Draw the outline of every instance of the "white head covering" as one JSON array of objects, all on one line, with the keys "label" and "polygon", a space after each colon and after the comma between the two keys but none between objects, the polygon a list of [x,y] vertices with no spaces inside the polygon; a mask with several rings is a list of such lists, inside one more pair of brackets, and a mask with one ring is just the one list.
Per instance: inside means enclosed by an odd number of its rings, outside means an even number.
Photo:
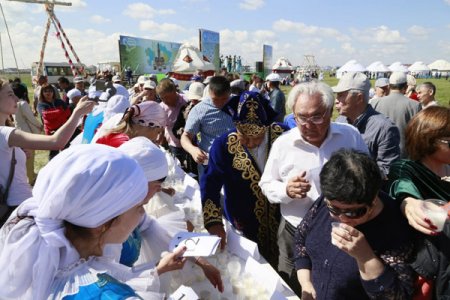
[{"label": "white head covering", "polygon": [[58,270],[76,262],[79,258],[78,253],[64,235],[64,221],[87,228],[95,228],[120,215],[143,200],[147,192],[147,183],[143,172],[136,162],[119,150],[107,146],[90,144],[73,146],[62,152],[49,162],[40,172],[33,190],[33,196],[25,201],[16,211],[19,215],[32,217],[32,219],[25,218],[10,227],[6,225],[2,228],[0,238],[0,298],[46,299],[49,294],[49,288]]},{"label": "white head covering", "polygon": [[157,102],[153,101],[146,101],[130,107],[134,110],[133,114],[132,119],[134,123],[143,126],[156,127],[165,127],[167,123],[167,115],[163,108]]},{"label": "white head covering", "polygon": [[110,98],[106,104],[106,108],[104,110],[104,116],[103,123],[110,119],[113,115],[120,113],[124,113],[126,109],[130,106],[130,103],[127,97],[125,97],[122,95],[115,95]]},{"label": "white head covering", "polygon": [[118,149],[122,151],[136,160],[143,170],[146,176],[148,182],[154,181],[166,177],[168,174],[168,164],[164,153],[158,146],[153,143],[148,139],[144,137],[136,137],[121,145]]}]

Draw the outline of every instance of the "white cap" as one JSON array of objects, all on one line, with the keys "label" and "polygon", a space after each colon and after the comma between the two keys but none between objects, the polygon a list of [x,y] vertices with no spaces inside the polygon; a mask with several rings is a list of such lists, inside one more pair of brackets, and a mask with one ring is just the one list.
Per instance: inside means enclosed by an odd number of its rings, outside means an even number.
[{"label": "white cap", "polygon": [[136,137],[122,144],[118,149],[122,151],[137,161],[139,165],[143,170],[145,174],[146,178],[148,182],[155,181],[163,178],[168,175],[168,164],[164,152],[156,145],[146,138],[141,136],[142,137]]},{"label": "white cap", "polygon": [[73,100],[74,97],[80,96],[82,95],[80,90],[76,89],[76,88],[72,89],[67,93],[67,96],[69,100]]},{"label": "white cap", "polygon": [[279,74],[275,73],[273,73],[269,74],[266,78],[266,81],[277,82],[281,82],[282,80],[281,76]]},{"label": "white cap", "polygon": [[416,86],[417,82],[415,77],[409,74],[407,74],[407,85],[410,86]]},{"label": "white cap", "polygon": [[354,73],[347,73],[342,76],[336,86],[332,87],[333,92],[338,93],[344,92],[350,90],[359,90],[361,91],[368,92],[370,88],[370,82],[366,75],[362,73],[358,72]]},{"label": "white cap", "polygon": [[395,85],[402,84],[407,82],[407,78],[405,74],[406,73],[400,72],[393,72],[389,78],[389,83]]},{"label": "white cap", "polygon": [[112,81],[113,83],[120,82],[121,82],[121,77],[118,75],[116,75],[112,77]]},{"label": "white cap", "polygon": [[146,80],[145,76],[142,75],[138,77],[137,83],[140,84],[144,84]]},{"label": "white cap", "polygon": [[384,87],[389,85],[389,79],[387,78],[378,78],[375,83],[375,87]]},{"label": "white cap", "polygon": [[187,94],[187,98],[190,100],[199,100],[203,97],[204,85],[203,83],[199,82],[194,82],[190,84],[188,93]]},{"label": "white cap", "polygon": [[156,87],[156,83],[154,81],[148,80],[144,82],[144,84],[143,88],[146,89],[155,89]]}]

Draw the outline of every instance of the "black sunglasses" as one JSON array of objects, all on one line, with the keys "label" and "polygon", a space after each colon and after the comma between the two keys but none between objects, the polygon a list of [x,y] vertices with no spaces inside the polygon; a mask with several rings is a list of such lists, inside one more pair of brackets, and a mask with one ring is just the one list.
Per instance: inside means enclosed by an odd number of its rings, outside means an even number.
[{"label": "black sunglasses", "polygon": [[369,208],[370,207],[366,206],[354,209],[340,209],[335,207],[330,204],[328,200],[326,200],[326,204],[328,209],[330,213],[336,216],[344,215],[346,217],[350,219],[357,219],[363,216],[368,212]]}]

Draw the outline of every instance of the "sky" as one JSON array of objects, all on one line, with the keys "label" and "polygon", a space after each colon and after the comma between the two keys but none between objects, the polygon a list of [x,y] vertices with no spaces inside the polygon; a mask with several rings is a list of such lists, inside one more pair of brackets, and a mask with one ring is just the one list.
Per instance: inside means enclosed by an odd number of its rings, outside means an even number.
[{"label": "sky", "polygon": [[[375,61],[380,61],[387,65],[397,61],[407,64],[422,61],[428,64],[438,59],[450,60],[450,0],[382,0],[372,1],[350,0],[285,0],[159,0],[149,1],[111,0],[71,0],[72,7],[55,6],[55,13],[81,61],[87,65],[94,65],[99,62],[119,61],[118,38],[122,35],[198,45],[198,28],[220,32],[220,52],[224,55],[235,54],[241,56],[244,65],[254,66],[255,61],[262,61],[263,44],[273,45],[273,63],[280,57],[286,57],[294,65],[304,65],[304,55],[314,55],[316,63],[321,66],[340,66],[349,60],[354,59],[366,66]],[[5,1],[1,3],[16,55],[19,68],[29,68],[32,62],[39,59],[47,16],[43,5]],[[45,62],[66,62],[64,53],[55,35],[55,30],[51,26],[45,53]],[[7,67],[15,67],[13,55],[3,19],[0,23],[0,31],[3,56],[0,63]]]}]

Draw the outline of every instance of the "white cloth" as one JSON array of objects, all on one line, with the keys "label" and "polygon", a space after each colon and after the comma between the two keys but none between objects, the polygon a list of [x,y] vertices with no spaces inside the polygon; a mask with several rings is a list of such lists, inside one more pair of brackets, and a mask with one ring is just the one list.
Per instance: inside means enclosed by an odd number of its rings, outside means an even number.
[{"label": "white cloth", "polygon": [[248,148],[248,150],[251,154],[257,164],[258,167],[261,172],[265,171],[264,170],[268,153],[267,148],[268,144],[269,134],[267,130],[266,130],[264,138],[261,144],[256,147],[252,149]]},{"label": "white cloth", "polygon": [[[319,176],[321,168],[329,159],[334,152],[342,148],[359,150],[368,153],[368,149],[357,129],[350,125],[346,124],[331,123],[326,137],[322,144],[319,148],[309,143],[302,138],[299,129],[295,128],[280,136],[274,143],[271,149],[267,163],[259,184],[263,192],[271,203],[280,203],[281,213],[284,218],[295,227],[299,224],[313,203],[321,193]],[[304,171],[306,171],[306,179],[311,183],[311,189],[303,199],[293,199],[288,196],[286,192],[287,182],[294,176],[300,175]]]},{"label": "white cloth", "polygon": [[104,110],[104,115],[103,124],[107,121],[113,116],[119,113],[123,114],[130,105],[130,103],[128,99],[128,97],[124,97],[123,95],[115,95],[110,98],[106,104],[106,108]]},{"label": "white cloth", "polygon": [[168,164],[166,159],[165,154],[158,146],[151,142],[148,138],[140,136],[141,137],[136,137],[122,144],[118,149],[122,151],[137,161],[140,166],[143,170],[146,176],[148,182],[156,181],[163,178],[167,176],[168,172]]},{"label": "white cloth", "polygon": [[113,83],[114,88],[116,88],[116,95],[121,95],[125,97],[128,100],[130,96],[129,92],[123,85],[115,83]]},{"label": "white cloth", "polygon": [[26,156],[23,150],[17,147],[10,147],[8,144],[9,137],[12,131],[17,130],[14,127],[0,126],[0,161],[1,159],[0,168],[0,183],[5,189],[8,179],[10,170],[13,148],[15,148],[15,155],[16,163],[14,171],[14,176],[11,184],[7,201],[7,204],[11,206],[16,206],[18,205],[31,196],[31,188],[28,182],[26,171]]},{"label": "white cloth", "polygon": [[58,270],[63,269],[79,260],[78,253],[65,236],[64,221],[87,228],[95,228],[120,215],[141,202],[147,193],[147,184],[144,173],[134,160],[115,148],[103,145],[78,145],[65,150],[52,159],[40,172],[33,190],[33,196],[25,201],[15,212],[22,216],[29,216],[33,219],[24,218],[11,227],[3,226],[0,233],[0,298],[29,299],[46,299],[50,292],[49,288]]}]

